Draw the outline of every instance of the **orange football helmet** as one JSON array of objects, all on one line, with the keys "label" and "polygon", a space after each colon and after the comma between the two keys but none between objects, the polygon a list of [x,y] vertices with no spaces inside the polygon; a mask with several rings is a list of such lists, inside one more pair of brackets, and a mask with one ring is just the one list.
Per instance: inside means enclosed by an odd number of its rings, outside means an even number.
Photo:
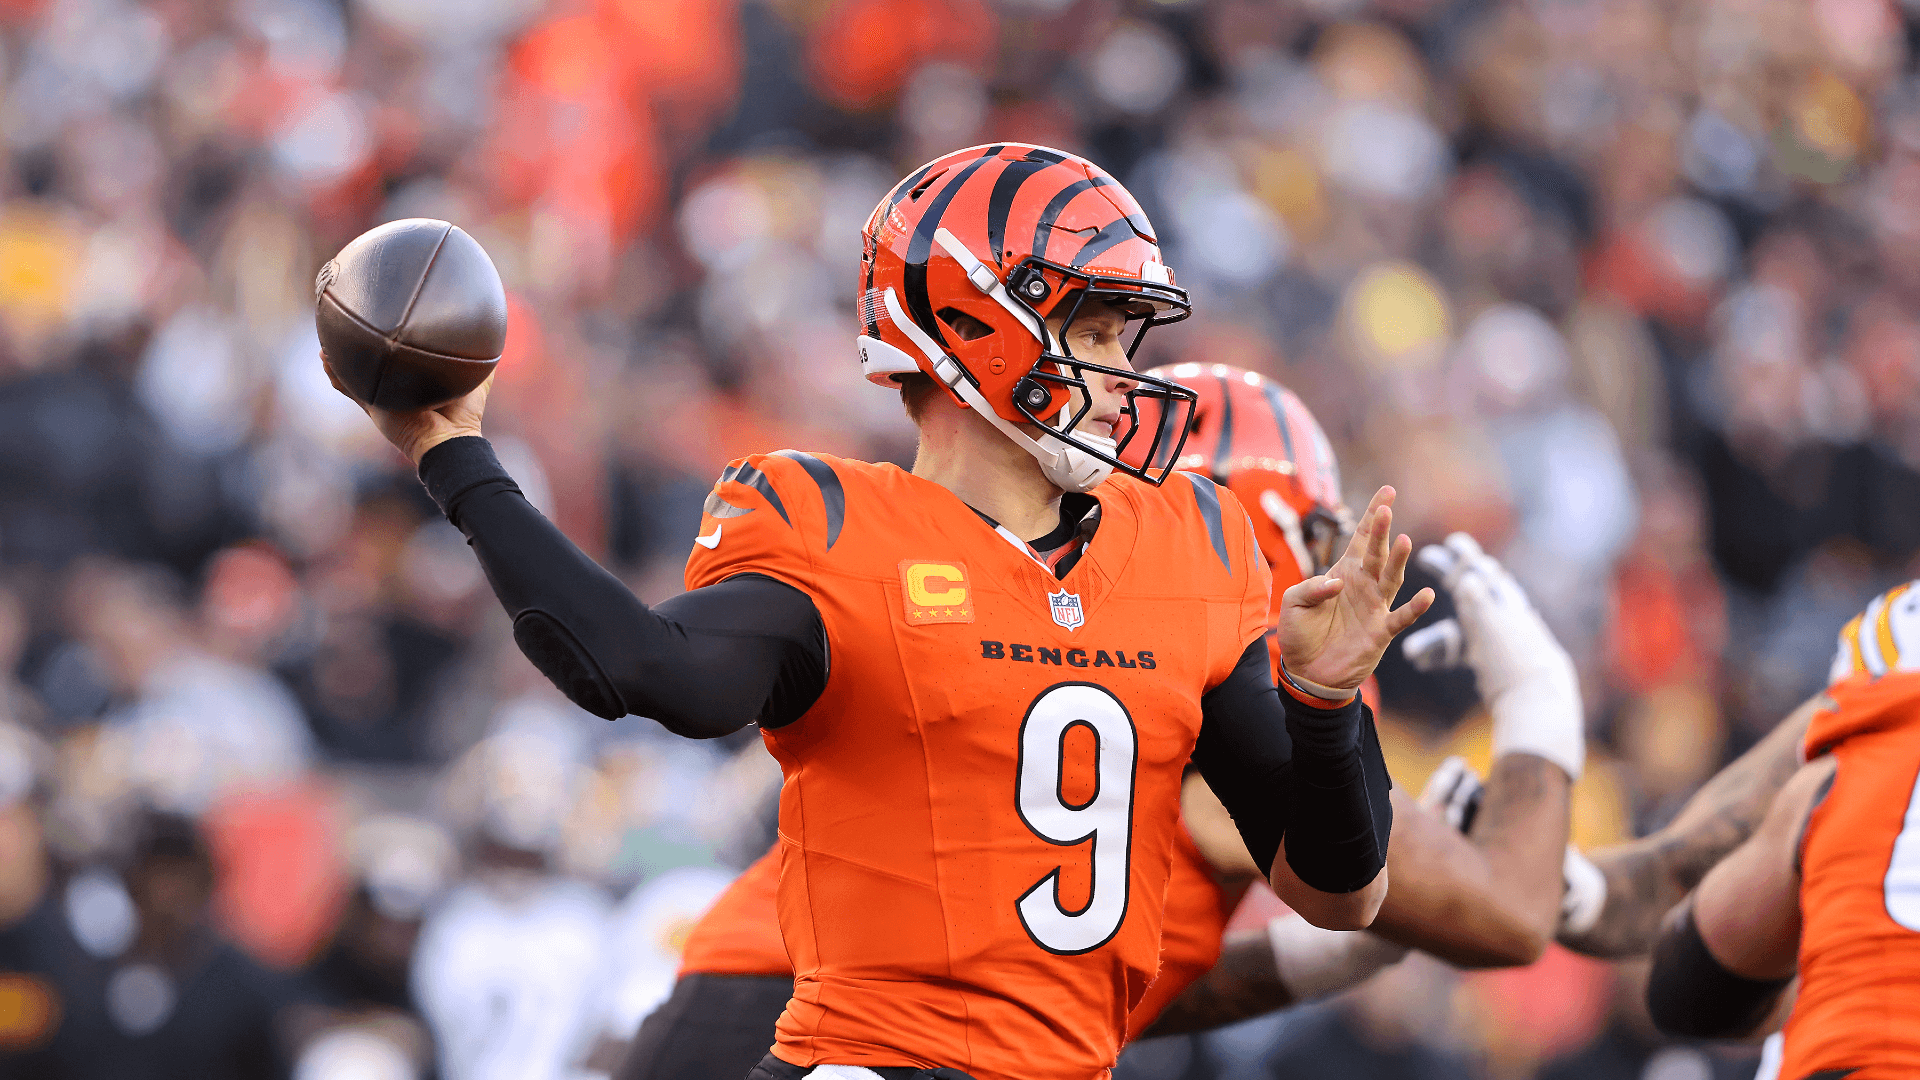
[{"label": "orange football helmet", "polygon": [[[877,206],[864,229],[858,348],[866,377],[890,384],[900,375],[920,370],[936,379],[963,406],[975,409],[1037,459],[1051,482],[1066,490],[1087,491],[1118,469],[1158,485],[1170,470],[1122,461],[1123,441],[1075,430],[1090,409],[1085,378],[1090,372],[1139,382],[1127,396],[1126,417],[1135,417],[1139,399],[1159,401],[1161,412],[1192,413],[1194,395],[1170,381],[1079,360],[1046,325],[1047,316],[1064,312],[1068,326],[1087,300],[1106,301],[1142,323],[1127,352],[1131,358],[1148,328],[1184,318],[1190,313],[1189,299],[1163,263],[1152,226],[1133,197],[1114,177],[1082,158],[1045,147],[1010,143],[968,148],[934,160],[902,180]],[[948,321],[955,310],[980,321],[991,331],[966,339]],[[1155,446],[1127,457],[1142,463],[1169,461],[1179,449]],[[1186,425],[1142,425],[1122,419],[1127,439],[1138,430],[1185,432]],[[1067,409],[1075,388],[1082,390],[1078,409]]]},{"label": "orange football helmet", "polygon": [[[1189,449],[1172,457],[1172,468],[1201,473],[1233,491],[1249,512],[1259,544],[1272,570],[1275,594],[1302,580],[1325,572],[1339,556],[1355,522],[1343,501],[1337,460],[1320,425],[1299,398],[1280,384],[1257,373],[1222,364],[1185,363],[1154,369],[1144,374],[1177,382],[1195,391],[1197,400],[1189,425]],[[1144,422],[1161,420],[1149,410]],[[1172,445],[1164,436],[1153,443]]]}]

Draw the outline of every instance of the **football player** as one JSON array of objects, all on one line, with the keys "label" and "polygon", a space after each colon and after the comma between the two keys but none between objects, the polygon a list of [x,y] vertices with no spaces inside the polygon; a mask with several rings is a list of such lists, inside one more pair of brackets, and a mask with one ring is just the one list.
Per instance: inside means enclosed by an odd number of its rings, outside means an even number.
[{"label": "football player", "polygon": [[1805,763],[1779,791],[1757,831],[1711,870],[1669,917],[1655,945],[1647,1002],[1656,1024],[1669,1033],[1699,1038],[1747,1035],[1774,1013],[1778,999],[1797,973],[1801,983],[1786,1027],[1779,1076],[1878,1079],[1920,1074],[1920,784],[1920,589],[1908,582],[1879,597],[1843,630],[1826,706],[1814,711],[1804,743]]},{"label": "football player", "polygon": [[772,1051],[753,1071],[757,1080],[973,1075],[978,1080],[1088,1080],[1103,1075],[1156,968],[1184,765],[1196,762],[1278,895],[1315,924],[1352,930],[1370,924],[1385,894],[1390,787],[1369,712],[1357,692],[1390,641],[1432,603],[1430,589],[1392,609],[1412,543],[1391,533],[1391,488],[1375,495],[1336,566],[1285,593],[1279,639],[1286,694],[1277,693],[1266,649],[1270,576],[1239,501],[1202,476],[1121,461],[1126,440],[1159,433],[1119,428],[1143,398],[1190,410],[1192,392],[1130,369],[1141,335],[1190,311],[1135,199],[1097,165],[1045,147],[997,143],[948,154],[913,172],[880,201],[864,230],[858,347],[868,379],[897,386],[921,434],[914,471],[786,450],[733,462],[709,496],[681,595],[649,609],[531,508],[479,434],[487,386],[444,408],[403,414],[367,409],[477,553],[529,659],[582,707],[601,716],[644,715],[687,737],[716,737],[757,721],[783,771],[779,919],[796,978]]},{"label": "football player", "polygon": [[[1201,777],[1189,774],[1183,790],[1184,832],[1176,835],[1157,977],[1128,1017],[1128,1038],[1217,1026],[1351,986],[1417,946],[1462,967],[1496,967],[1530,963],[1542,953],[1557,916],[1571,783],[1583,755],[1582,714],[1570,660],[1498,565],[1463,536],[1421,554],[1460,601],[1461,621],[1428,637],[1422,663],[1467,659],[1496,710],[1499,754],[1490,787],[1481,791],[1455,759],[1433,785],[1437,800],[1453,804],[1452,824],[1465,825],[1469,798],[1485,811],[1475,814],[1477,847],[1451,826],[1393,791],[1397,829],[1387,857],[1392,886],[1370,933],[1327,931],[1291,914],[1221,950],[1228,919],[1257,870]],[[1324,571],[1351,531],[1334,456],[1319,424],[1293,393],[1258,374],[1218,364],[1147,371],[1196,391],[1190,442],[1175,467],[1208,476],[1250,505],[1261,549],[1279,591]],[[667,1080],[741,1072],[761,1055],[791,989],[792,970],[775,915],[778,845],[732,884],[690,935],[671,999],[643,1022],[619,1080]],[[1278,638],[1278,605],[1269,642]]]},{"label": "football player", "polygon": [[[1423,669],[1467,663],[1493,716],[1494,767],[1485,789],[1457,758],[1437,772],[1423,800],[1439,812],[1429,813],[1394,791],[1397,828],[1389,859],[1393,886],[1370,932],[1327,931],[1291,915],[1228,942],[1218,963],[1142,1026],[1148,1036],[1206,1029],[1349,988],[1416,947],[1462,967],[1495,967],[1530,963],[1542,953],[1558,914],[1570,811],[1570,788],[1585,763],[1583,712],[1572,663],[1510,576],[1469,537],[1459,533],[1420,555],[1453,596],[1459,616],[1408,638],[1406,650]],[[1323,431],[1297,396],[1260,375],[1223,365],[1187,364],[1163,372],[1200,393],[1191,440],[1175,465],[1211,475],[1248,505],[1278,588],[1322,572],[1352,518],[1343,505],[1337,463]],[[1473,832],[1470,845],[1447,823]]]}]

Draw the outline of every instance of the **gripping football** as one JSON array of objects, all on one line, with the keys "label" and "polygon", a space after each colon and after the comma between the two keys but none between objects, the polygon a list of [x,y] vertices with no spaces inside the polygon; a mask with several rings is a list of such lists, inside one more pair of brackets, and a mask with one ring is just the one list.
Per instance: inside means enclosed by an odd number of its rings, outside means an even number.
[{"label": "gripping football", "polygon": [[317,329],[327,360],[337,378],[356,399],[384,410],[406,411],[437,407],[466,395],[489,376],[504,349],[507,320],[506,296],[499,275],[484,249],[467,233],[446,221],[416,217],[382,224],[353,240],[322,268],[315,283]]}]

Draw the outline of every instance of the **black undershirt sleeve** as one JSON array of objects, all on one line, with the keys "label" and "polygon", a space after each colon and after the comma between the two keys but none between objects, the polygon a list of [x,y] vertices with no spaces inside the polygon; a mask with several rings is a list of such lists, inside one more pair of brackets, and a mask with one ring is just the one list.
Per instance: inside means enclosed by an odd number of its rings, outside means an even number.
[{"label": "black undershirt sleeve", "polygon": [[1753,980],[1730,971],[1710,953],[1696,926],[1691,899],[1687,900],[1678,918],[1669,921],[1654,944],[1646,997],[1650,1017],[1662,1033],[1681,1038],[1732,1038],[1751,1034],[1769,1017],[1791,978]]},{"label": "black undershirt sleeve", "polygon": [[419,474],[433,498],[472,546],[498,599],[512,619],[515,642],[542,673],[579,706],[608,720],[630,713],[650,717],[677,734],[694,738],[716,738],[755,722],[772,729],[798,719],[825,689],[828,660],[824,626],[811,599],[801,590],[761,575],[745,574],[671,598],[649,609],[617,578],[598,565],[528,503],[483,438],[465,437],[439,444],[423,456]]},{"label": "black undershirt sleeve", "polygon": [[1192,760],[1233,817],[1253,859],[1269,877],[1284,836],[1289,866],[1304,883],[1323,892],[1346,893],[1366,887],[1384,866],[1391,826],[1390,782],[1370,710],[1359,699],[1335,711],[1314,709],[1275,689],[1265,641],[1257,640],[1248,647],[1231,675],[1202,698],[1203,722]]}]

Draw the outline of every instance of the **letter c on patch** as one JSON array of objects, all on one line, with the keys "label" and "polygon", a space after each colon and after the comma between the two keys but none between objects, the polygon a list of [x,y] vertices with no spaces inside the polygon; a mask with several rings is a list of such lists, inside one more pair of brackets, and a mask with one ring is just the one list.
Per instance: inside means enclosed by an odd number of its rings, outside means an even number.
[{"label": "letter c on patch", "polygon": [[913,563],[905,569],[904,577],[909,599],[913,604],[928,607],[955,607],[965,604],[968,598],[965,570],[951,564],[937,563]]}]

